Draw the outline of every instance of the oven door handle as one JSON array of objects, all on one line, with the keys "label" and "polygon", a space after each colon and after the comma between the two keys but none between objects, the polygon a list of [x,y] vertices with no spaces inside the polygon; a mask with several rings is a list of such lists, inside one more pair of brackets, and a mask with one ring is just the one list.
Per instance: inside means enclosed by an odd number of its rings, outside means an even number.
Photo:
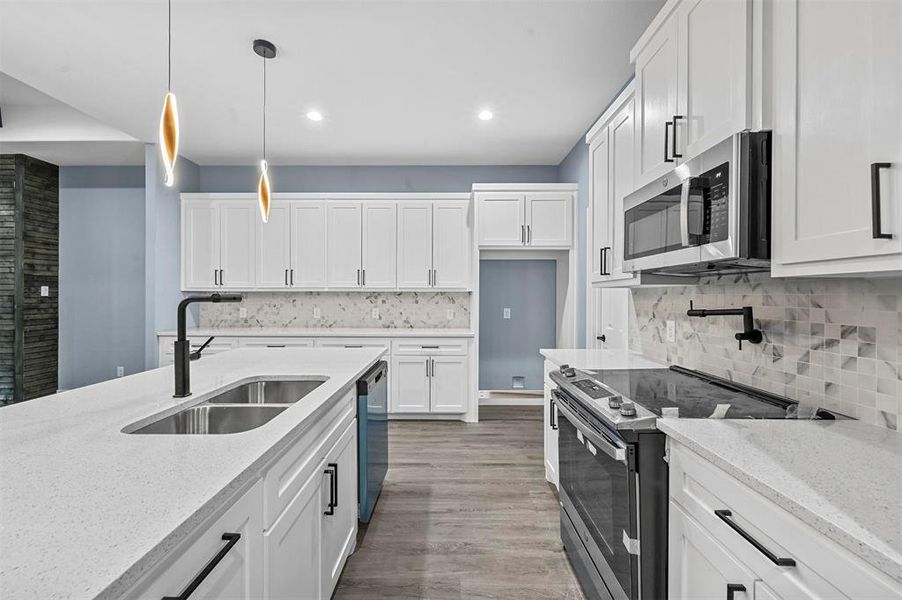
[{"label": "oven door handle", "polygon": [[692,178],[688,178],[682,182],[680,200],[680,226],[681,242],[682,246],[686,247],[690,246],[689,233],[689,197]]},{"label": "oven door handle", "polygon": [[554,402],[559,413],[563,415],[574,427],[582,433],[584,437],[610,457],[619,462],[627,464],[626,451],[626,446],[620,446],[587,427],[561,402]]}]

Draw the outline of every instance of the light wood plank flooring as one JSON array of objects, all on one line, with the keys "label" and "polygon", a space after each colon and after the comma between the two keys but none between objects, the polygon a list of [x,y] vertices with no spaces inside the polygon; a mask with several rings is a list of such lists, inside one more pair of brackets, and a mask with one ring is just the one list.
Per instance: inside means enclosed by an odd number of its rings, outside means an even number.
[{"label": "light wood plank flooring", "polygon": [[562,548],[559,535],[559,506],[551,486],[544,479],[541,407],[492,407],[482,407],[478,425],[446,421],[392,421],[389,430],[390,470],[373,518],[366,530],[361,530],[357,551],[349,559],[334,596],[336,600],[393,598],[464,599],[583,599],[582,594]]}]

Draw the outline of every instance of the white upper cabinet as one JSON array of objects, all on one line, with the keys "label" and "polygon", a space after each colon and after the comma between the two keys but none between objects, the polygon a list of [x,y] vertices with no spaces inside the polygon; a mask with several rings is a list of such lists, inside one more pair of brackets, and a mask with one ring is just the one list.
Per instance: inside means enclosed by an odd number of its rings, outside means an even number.
[{"label": "white upper cabinet", "polygon": [[220,246],[219,213],[217,202],[210,199],[186,200],[182,206],[182,289],[201,290],[212,289],[218,286],[220,262]]},{"label": "white upper cabinet", "polygon": [[604,127],[594,138],[590,144],[590,180],[589,191],[590,197],[591,251],[589,263],[591,271],[590,281],[594,283],[605,279],[606,271],[605,253],[610,251],[611,245],[611,225],[609,213],[610,180],[609,175],[609,146],[608,128]]},{"label": "white upper cabinet", "polygon": [[902,3],[893,0],[861,2],[826,2],[810,0],[786,0],[774,4],[773,26],[774,86],[774,222],[773,273],[778,276],[858,274],[876,272],[902,272],[902,68]]},{"label": "white upper cabinet", "polygon": [[372,289],[385,288],[394,289],[397,285],[397,204],[393,202],[364,202],[363,207],[363,229],[361,273],[361,286]]},{"label": "white upper cabinet", "polygon": [[636,70],[636,99],[637,135],[636,162],[637,188],[672,169],[675,163],[673,122],[678,110],[679,29],[677,20],[670,17],[660,27],[635,58]]},{"label": "white upper cabinet", "polygon": [[469,220],[470,201],[436,201],[433,208],[433,268],[432,287],[442,289],[470,289],[470,268],[472,257],[472,250]]},{"label": "white upper cabinet", "polygon": [[624,224],[623,204],[624,198],[635,190],[635,161],[635,135],[634,98],[629,94],[614,116],[609,126],[610,162],[610,180],[608,210],[608,218],[611,228],[609,235],[610,249],[605,255],[606,262],[605,269],[610,278],[618,278],[631,277],[631,274],[624,274],[622,266],[624,254]]},{"label": "white upper cabinet", "polygon": [[426,288],[431,286],[433,261],[433,202],[401,202],[398,208],[398,285],[402,288]]},{"label": "white upper cabinet", "polygon": [[683,0],[676,15],[679,23],[679,77],[678,112],[673,133],[676,137],[677,154],[691,158],[738,132],[748,128],[750,121],[751,2],[747,0]]},{"label": "white upper cabinet", "polygon": [[525,242],[526,237],[525,226],[525,194],[509,193],[504,193],[488,193],[480,194],[478,201],[478,207],[479,221],[478,225],[480,246],[522,246]]},{"label": "white upper cabinet", "polygon": [[255,259],[256,221],[260,220],[259,211],[256,203],[244,201],[225,201],[221,202],[220,223],[221,238],[220,251],[220,286],[234,288],[251,288],[255,286]]},{"label": "white upper cabinet", "polygon": [[274,202],[271,207],[268,223],[263,223],[262,219],[256,219],[257,224],[256,241],[256,286],[262,288],[284,288],[289,286],[289,279],[291,264],[291,208],[289,203],[282,203]]},{"label": "white upper cabinet", "polygon": [[295,288],[324,288],[326,284],[326,211],[325,201],[292,201],[291,206],[291,259],[289,275],[289,284]]},{"label": "white upper cabinet", "polygon": [[327,287],[332,288],[359,288],[362,284],[362,204],[358,201],[333,201],[326,201],[327,225]]},{"label": "white upper cabinet", "polygon": [[573,203],[575,192],[571,185],[537,184],[531,189],[525,186],[522,190],[496,190],[498,186],[484,184],[474,186],[477,207],[478,237],[480,247],[527,247],[568,249],[573,243]]},{"label": "white upper cabinet", "polygon": [[526,245],[536,247],[565,247],[570,246],[572,238],[572,195],[568,192],[531,192],[526,194],[525,201],[526,227]]}]

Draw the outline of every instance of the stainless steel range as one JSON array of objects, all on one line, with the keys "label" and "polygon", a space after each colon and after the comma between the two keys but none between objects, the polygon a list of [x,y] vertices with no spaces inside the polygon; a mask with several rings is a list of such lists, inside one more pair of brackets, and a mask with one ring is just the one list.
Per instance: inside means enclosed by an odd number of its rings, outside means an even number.
[{"label": "stainless steel range", "polygon": [[559,431],[559,474],[561,510],[561,536],[566,552],[586,594],[591,598],[622,600],[656,600],[667,597],[667,526],[668,471],[665,459],[665,436],[655,428],[657,417],[666,416],[689,418],[836,418],[832,413],[814,408],[806,413],[794,401],[705,374],[677,367],[657,369],[581,371],[564,366],[550,377],[558,385],[552,393],[551,415]]}]

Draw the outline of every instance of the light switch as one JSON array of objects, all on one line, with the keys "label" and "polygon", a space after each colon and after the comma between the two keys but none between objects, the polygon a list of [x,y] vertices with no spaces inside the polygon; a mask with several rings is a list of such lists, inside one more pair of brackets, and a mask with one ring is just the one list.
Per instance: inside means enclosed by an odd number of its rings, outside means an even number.
[{"label": "light switch", "polygon": [[455,313],[453,309],[448,309],[446,314],[447,318],[449,321],[454,319],[455,315]]},{"label": "light switch", "polygon": [[319,307],[314,307],[313,310],[313,318],[316,319],[320,319],[321,317],[321,311]]},{"label": "light switch", "polygon": [[116,371],[116,376],[119,377],[123,377],[125,373],[124,372],[124,366],[117,366]]},{"label": "light switch", "polygon": [[239,310],[239,317],[243,319],[247,318],[247,309],[244,307],[240,307]]},{"label": "light switch", "polygon": [[510,319],[511,317],[511,309],[507,307],[506,306],[503,310],[503,318],[506,319]]},{"label": "light switch", "polygon": [[40,286],[40,295],[43,297],[49,297],[49,286]]},{"label": "light switch", "polygon": [[372,311],[372,318],[374,319],[378,319],[380,318],[379,313],[379,309],[377,308],[373,308]]}]

